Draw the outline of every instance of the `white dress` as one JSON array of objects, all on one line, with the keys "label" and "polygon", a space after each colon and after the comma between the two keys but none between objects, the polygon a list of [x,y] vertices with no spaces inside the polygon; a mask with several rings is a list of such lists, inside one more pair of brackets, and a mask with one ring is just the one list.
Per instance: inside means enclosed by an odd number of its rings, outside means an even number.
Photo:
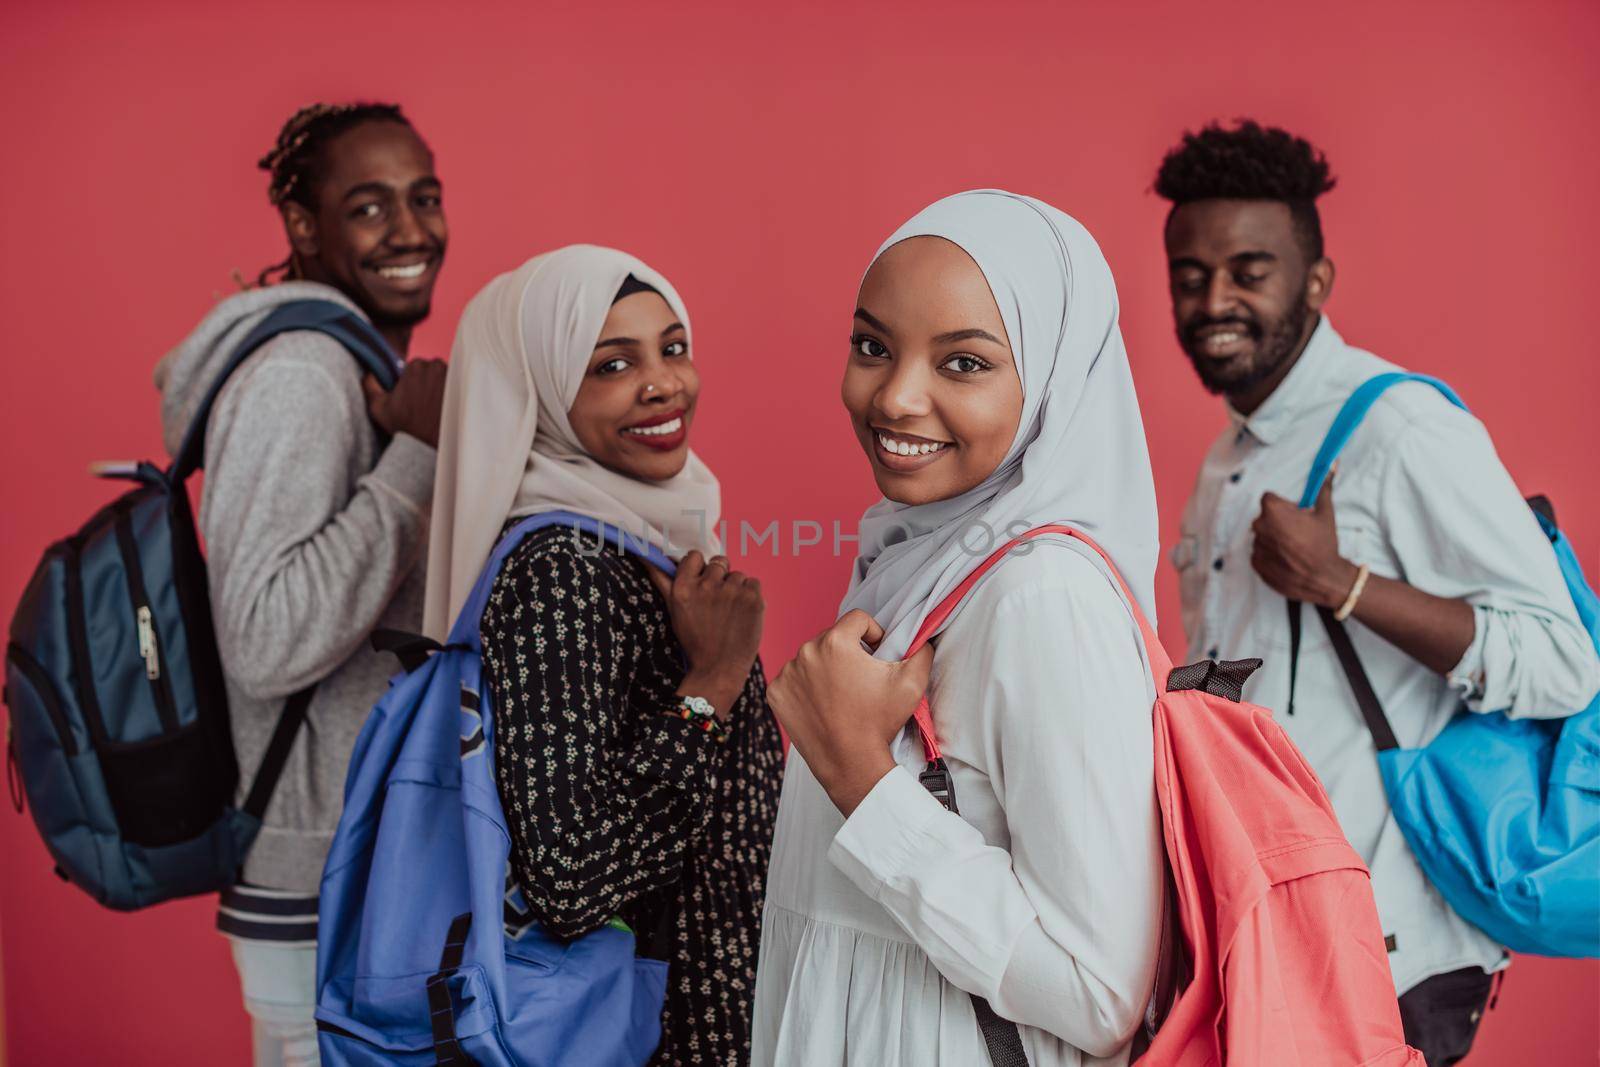
[{"label": "white dress", "polygon": [[894,746],[898,768],[886,775],[845,822],[796,751],[789,756],[774,843],[758,968],[752,1062],[759,1067],[984,1067],[989,1063],[969,994],[981,994],[1002,1017],[1021,1022],[1022,1042],[1032,1065],[1122,1064],[1150,991],[1158,938],[1161,849],[1153,783],[1152,685],[1136,623],[1099,561],[1058,540],[1006,560],[974,592],[939,639],[928,694],[961,814],[948,813],[919,783],[922,749],[909,731]]}]

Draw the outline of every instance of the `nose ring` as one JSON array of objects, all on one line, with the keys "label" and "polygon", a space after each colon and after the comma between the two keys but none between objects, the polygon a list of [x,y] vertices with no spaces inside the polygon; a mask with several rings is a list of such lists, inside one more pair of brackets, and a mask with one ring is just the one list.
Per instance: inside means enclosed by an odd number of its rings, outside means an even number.
[{"label": "nose ring", "polygon": [[649,383],[644,387],[644,392],[648,394],[655,391],[658,387],[653,383]]}]

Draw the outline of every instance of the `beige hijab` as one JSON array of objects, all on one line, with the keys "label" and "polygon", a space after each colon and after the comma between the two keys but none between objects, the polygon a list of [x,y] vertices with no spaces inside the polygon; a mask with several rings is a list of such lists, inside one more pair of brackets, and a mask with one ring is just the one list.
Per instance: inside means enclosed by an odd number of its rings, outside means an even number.
[{"label": "beige hijab", "polygon": [[567,418],[617,290],[629,274],[657,289],[688,330],[690,322],[675,288],[655,270],[626,253],[598,246],[574,245],[535,257],[517,269],[497,277],[472,299],[462,316],[453,348],[443,408],[430,536],[424,626],[426,635],[444,640],[509,517],[561,509],[587,515],[677,554],[694,548],[709,553],[720,551],[715,534],[720,515],[720,488],[711,471],[691,452],[681,473],[663,482],[644,482],[604,467],[582,449]]}]

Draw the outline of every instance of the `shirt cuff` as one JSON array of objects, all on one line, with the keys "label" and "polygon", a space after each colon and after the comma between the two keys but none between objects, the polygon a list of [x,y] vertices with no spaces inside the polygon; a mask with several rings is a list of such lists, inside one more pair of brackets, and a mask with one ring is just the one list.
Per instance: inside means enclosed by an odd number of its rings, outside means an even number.
[{"label": "shirt cuff", "polygon": [[866,895],[878,901],[889,882],[911,876],[936,860],[941,847],[937,836],[929,833],[930,825],[947,811],[907,769],[898,766],[885,774],[850,815],[834,838],[828,853],[829,860]]},{"label": "shirt cuff", "polygon": [[1487,608],[1475,605],[1472,610],[1475,630],[1473,639],[1454,668],[1447,675],[1448,684],[1460,693],[1463,699],[1472,710],[1482,710],[1481,706],[1487,690],[1486,673],[1486,649],[1490,628],[1490,613]]},{"label": "shirt cuff", "polygon": [[373,482],[401,499],[420,515],[426,515],[430,507],[433,493],[437,455],[436,450],[420,440],[404,433],[399,433],[392,438],[369,476]]}]

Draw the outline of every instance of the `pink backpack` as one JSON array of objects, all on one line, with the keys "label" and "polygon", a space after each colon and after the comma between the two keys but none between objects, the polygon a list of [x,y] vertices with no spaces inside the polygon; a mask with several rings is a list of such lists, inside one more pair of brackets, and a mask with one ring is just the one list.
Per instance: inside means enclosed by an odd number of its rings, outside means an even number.
[{"label": "pink backpack", "polygon": [[[1155,780],[1170,877],[1155,987],[1133,1049],[1140,1064],[1185,1067],[1220,1065],[1426,1067],[1421,1053],[1406,1046],[1368,871],[1344,836],[1320,781],[1266,709],[1240,702],[1244,681],[1261,661],[1203,662],[1176,668],[1119,576],[1117,582],[1140,628],[1159,694],[1154,706]],[[914,654],[951,614],[984,573],[1024,539],[1052,533],[1078,539],[1116,568],[1090,537],[1063,525],[1045,525],[1029,531],[988,556],[924,621],[906,655]],[[1016,1027],[975,996],[978,1020],[995,1067],[1027,1064]],[[948,809],[956,807],[925,698],[914,713],[928,761],[921,781]]]}]

